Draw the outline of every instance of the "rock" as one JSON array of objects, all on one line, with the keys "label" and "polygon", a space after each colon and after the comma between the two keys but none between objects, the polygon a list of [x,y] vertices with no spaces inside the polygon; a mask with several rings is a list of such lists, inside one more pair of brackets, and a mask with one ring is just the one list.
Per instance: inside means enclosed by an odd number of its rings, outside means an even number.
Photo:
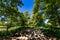
[{"label": "rock", "polygon": [[28,37],[22,36],[24,37],[18,37],[15,39],[24,40],[28,40]]},{"label": "rock", "polygon": [[25,29],[21,29],[14,33],[15,34],[12,34],[16,36],[13,36],[11,40],[56,40],[56,38],[50,37],[49,38],[43,34],[45,33],[41,32],[43,31],[39,29],[33,29],[29,28],[31,29],[27,28]]}]

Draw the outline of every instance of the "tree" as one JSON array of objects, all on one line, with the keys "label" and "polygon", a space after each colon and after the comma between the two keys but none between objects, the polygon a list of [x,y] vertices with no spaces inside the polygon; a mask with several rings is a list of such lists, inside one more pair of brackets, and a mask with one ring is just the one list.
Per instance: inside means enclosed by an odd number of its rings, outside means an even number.
[{"label": "tree", "polygon": [[33,11],[32,14],[33,12],[32,21],[32,25],[35,26],[41,26],[43,23],[44,18],[43,20],[43,14],[40,13],[40,0],[34,0],[35,4],[34,5]]},{"label": "tree", "polygon": [[47,19],[48,17],[50,24],[51,22],[52,26],[58,26],[59,22],[58,22],[60,17],[59,16],[60,13],[58,13],[58,9],[60,8],[60,1],[58,0],[44,0],[41,2],[44,2],[46,6],[45,5],[46,8],[44,12],[46,16]]},{"label": "tree", "polygon": [[[19,17],[21,13],[19,12],[17,6],[21,6],[19,7],[23,6],[22,0],[0,0],[0,13],[1,17],[3,15],[5,17],[6,17],[4,21],[6,22],[7,20],[7,27],[8,25],[7,29],[8,31],[8,28],[12,27],[13,25],[14,27],[14,22],[18,22],[17,21],[16,19],[19,14]],[[18,14],[18,15],[17,16],[17,14]]]},{"label": "tree", "polygon": [[26,20],[24,15],[22,14],[24,13],[19,13],[19,15],[17,17],[17,25],[20,26],[25,27],[26,23],[25,25]]},{"label": "tree", "polygon": [[35,26],[41,26],[43,22],[43,16],[38,12],[34,14],[32,19],[34,27]]},{"label": "tree", "polygon": [[26,21],[25,22],[26,26],[25,24],[26,27],[30,27],[30,23],[29,25],[30,21],[30,16],[28,11],[26,9],[23,13]]},{"label": "tree", "polygon": [[[56,36],[57,36],[58,33],[56,34],[53,33],[57,32],[56,29],[60,28],[60,20],[59,22],[60,18],[60,12],[59,14],[58,10],[60,7],[60,0],[43,0],[42,2],[46,3],[45,4],[45,8],[46,7],[44,11],[44,13],[46,17],[46,19],[49,19],[47,23],[48,26],[50,31],[47,31],[51,34],[49,36],[52,34]],[[42,1],[40,1],[40,2],[41,2]],[[58,26],[58,27],[57,28],[57,26]],[[58,39],[57,38],[57,40],[58,40]]]}]

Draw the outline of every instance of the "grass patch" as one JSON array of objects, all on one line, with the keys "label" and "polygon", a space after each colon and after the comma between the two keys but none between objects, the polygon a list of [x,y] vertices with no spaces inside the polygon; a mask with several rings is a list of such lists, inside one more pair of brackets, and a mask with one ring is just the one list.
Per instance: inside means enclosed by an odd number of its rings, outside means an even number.
[{"label": "grass patch", "polygon": [[14,26],[16,27],[12,27],[7,30],[11,31],[15,30],[21,27],[19,26]]}]

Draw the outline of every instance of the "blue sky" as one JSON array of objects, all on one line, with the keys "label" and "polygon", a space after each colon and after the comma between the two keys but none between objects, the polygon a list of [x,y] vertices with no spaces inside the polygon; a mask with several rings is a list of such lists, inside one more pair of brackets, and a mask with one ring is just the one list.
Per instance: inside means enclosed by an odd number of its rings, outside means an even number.
[{"label": "blue sky", "polygon": [[24,5],[25,6],[19,7],[20,12],[21,11],[22,12],[26,10],[30,12],[29,13],[31,12],[34,4],[34,0],[22,0],[22,1]]}]

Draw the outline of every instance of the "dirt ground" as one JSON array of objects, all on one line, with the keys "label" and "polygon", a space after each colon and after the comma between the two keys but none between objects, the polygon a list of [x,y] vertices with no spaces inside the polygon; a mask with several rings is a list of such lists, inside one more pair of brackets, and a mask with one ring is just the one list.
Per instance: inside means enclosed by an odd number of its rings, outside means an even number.
[{"label": "dirt ground", "polygon": [[37,29],[36,29],[27,28],[18,30],[14,33],[15,34],[9,37],[1,38],[0,39],[1,40],[60,40],[60,39],[55,37],[51,37],[45,36],[43,32],[41,31],[43,30]]}]

